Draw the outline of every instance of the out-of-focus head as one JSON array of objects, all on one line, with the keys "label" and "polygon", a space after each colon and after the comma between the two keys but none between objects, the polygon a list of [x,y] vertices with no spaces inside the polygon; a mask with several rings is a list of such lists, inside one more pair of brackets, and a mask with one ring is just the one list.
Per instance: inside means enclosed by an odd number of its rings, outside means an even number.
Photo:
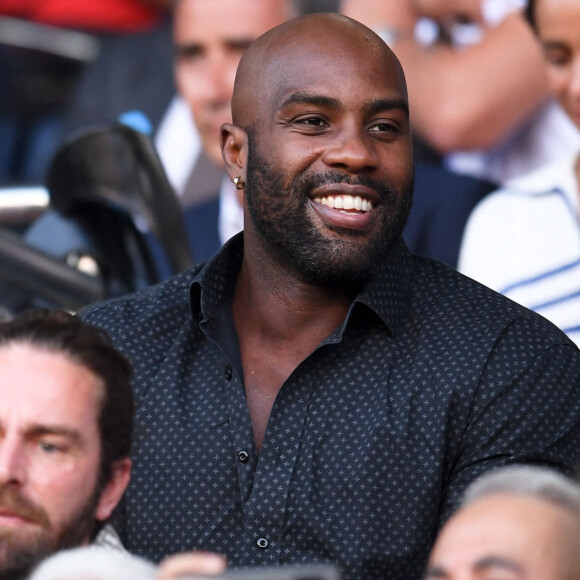
[{"label": "out-of-focus head", "polygon": [[431,552],[425,578],[447,580],[483,580],[500,578],[504,580],[578,580],[580,576],[580,489],[577,483],[547,469],[521,466],[500,469],[482,477],[467,490],[463,505],[443,527]]},{"label": "out-of-focus head", "polygon": [[530,0],[526,10],[526,14],[534,29],[541,43],[547,66],[549,80],[553,91],[563,108],[576,127],[580,130],[580,3],[576,0]]},{"label": "out-of-focus head", "polygon": [[118,503],[129,481],[131,463],[129,459],[133,418],[133,400],[130,386],[131,368],[126,358],[115,349],[109,339],[100,331],[68,313],[54,310],[39,310],[26,313],[0,325],[0,487],[0,578],[20,578],[38,561],[57,550],[88,543]]},{"label": "out-of-focus head", "polygon": [[202,140],[203,146],[210,159],[219,165],[223,164],[219,143],[220,126],[226,122],[231,122],[231,99],[236,69],[242,54],[249,44],[263,33],[296,15],[293,0],[176,0],[174,16],[174,42],[176,49],[175,74],[178,91],[189,105]]},{"label": "out-of-focus head", "polygon": [[254,240],[279,264],[309,283],[325,285],[360,283],[383,258],[390,245],[401,233],[411,203],[413,168],[406,82],[398,60],[378,36],[361,24],[338,14],[315,14],[290,21],[265,34],[248,48],[241,61],[236,78],[232,107],[234,126],[222,127],[222,144],[230,179],[240,176],[245,185],[245,241]]}]

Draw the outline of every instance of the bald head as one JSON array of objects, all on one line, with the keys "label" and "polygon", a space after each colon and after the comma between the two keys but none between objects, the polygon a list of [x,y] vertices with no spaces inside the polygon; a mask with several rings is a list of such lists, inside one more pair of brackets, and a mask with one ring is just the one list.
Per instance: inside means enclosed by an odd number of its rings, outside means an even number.
[{"label": "bald head", "polygon": [[245,52],[237,72],[232,103],[233,125],[222,125],[221,134],[222,153],[230,179],[244,189],[244,257],[247,263],[265,263],[265,256],[300,282],[330,288],[340,287],[350,296],[366,281],[401,233],[411,205],[413,176],[412,147],[407,94],[403,72],[396,57],[379,37],[361,24],[341,15],[320,13],[302,17],[280,25],[260,37]]},{"label": "bald head", "polygon": [[407,96],[404,75],[398,60],[389,48],[373,31],[356,21],[338,14],[318,13],[294,19],[278,26],[259,37],[245,52],[240,62],[236,76],[232,105],[233,123],[245,129],[257,120],[257,113],[267,107],[270,113],[286,92],[305,90],[315,85],[321,71],[332,63],[335,70],[340,70],[344,83],[357,83],[357,78],[367,75],[384,75],[391,79],[394,88],[406,102]]}]

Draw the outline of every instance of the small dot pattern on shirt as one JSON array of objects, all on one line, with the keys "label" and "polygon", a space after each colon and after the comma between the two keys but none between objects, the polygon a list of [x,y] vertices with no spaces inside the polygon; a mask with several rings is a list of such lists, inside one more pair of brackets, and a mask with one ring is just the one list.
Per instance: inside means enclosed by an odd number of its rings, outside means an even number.
[{"label": "small dot pattern on shirt", "polygon": [[117,525],[128,550],[156,560],[180,550],[200,549],[220,552],[234,566],[332,561],[341,566],[347,579],[419,579],[438,528],[455,507],[465,486],[481,472],[508,462],[546,463],[570,471],[578,464],[580,452],[580,352],[561,332],[545,320],[434,261],[411,256],[402,242],[395,247],[383,266],[355,300],[345,322],[298,366],[282,387],[273,407],[261,453],[256,455],[229,303],[243,248],[237,236],[210,262],[143,292],[88,309],[81,316],[109,331],[118,346],[130,356],[136,366],[135,389],[138,405],[133,475]]}]

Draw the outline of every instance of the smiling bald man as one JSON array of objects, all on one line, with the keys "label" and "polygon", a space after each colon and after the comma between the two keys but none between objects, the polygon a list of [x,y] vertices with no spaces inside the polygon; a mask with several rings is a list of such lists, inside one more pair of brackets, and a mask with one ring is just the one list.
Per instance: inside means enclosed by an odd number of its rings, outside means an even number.
[{"label": "smiling bald man", "polygon": [[548,463],[568,472],[578,463],[580,451],[580,352],[552,324],[439,263],[411,255],[400,237],[413,197],[413,165],[407,92],[400,64],[380,38],[360,24],[341,15],[319,14],[292,20],[265,34],[247,49],[238,68],[232,105],[233,123],[221,126],[221,146],[229,177],[244,193],[245,229],[207,262],[141,293],[89,308],[82,316],[107,330],[135,364],[139,431],[135,445],[134,476],[128,490],[119,529],[128,549],[156,560],[184,549],[221,553],[232,567],[327,561],[339,564],[348,579],[419,579],[438,528],[455,507],[464,487],[479,474],[502,463]]}]

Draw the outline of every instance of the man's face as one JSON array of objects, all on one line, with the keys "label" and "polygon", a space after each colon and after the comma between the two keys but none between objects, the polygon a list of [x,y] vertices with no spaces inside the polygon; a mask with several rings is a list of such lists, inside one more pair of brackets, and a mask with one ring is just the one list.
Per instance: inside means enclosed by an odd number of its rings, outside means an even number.
[{"label": "man's face", "polygon": [[62,355],[21,344],[15,344],[0,348],[0,485],[0,578],[20,578],[18,574],[57,549],[88,543],[95,520],[105,520],[110,514],[109,506],[105,505],[97,488],[100,454],[100,439],[97,421],[102,390],[101,382],[91,371]]},{"label": "man's face", "polygon": [[324,286],[349,285],[358,287],[384,258],[390,246],[403,229],[411,204],[413,176],[411,140],[404,80],[394,61],[368,51],[369,47],[329,40],[327,48],[311,50],[306,43],[284,53],[290,56],[279,58],[269,72],[265,94],[260,97],[264,104],[250,132],[245,195],[248,211],[245,221],[247,236],[255,231],[279,262],[294,271],[306,282]]},{"label": "man's face", "polygon": [[568,572],[578,569],[570,566],[577,560],[577,525],[565,509],[536,498],[503,494],[496,494],[476,501],[458,512],[443,528],[431,553],[425,579],[458,580],[562,580],[576,576],[568,576]]},{"label": "man's face", "polygon": [[541,42],[547,65],[548,78],[554,94],[573,123],[580,131],[580,5],[577,0],[539,0],[536,4],[535,13],[539,38]]},{"label": "man's face", "polygon": [[177,53],[175,71],[178,90],[191,109],[196,126],[201,136],[204,149],[212,161],[221,166],[223,162],[219,142],[220,125],[231,121],[231,99],[237,66],[244,50],[250,43],[263,33],[286,20],[289,13],[288,0],[178,0],[174,20],[174,41]]}]

